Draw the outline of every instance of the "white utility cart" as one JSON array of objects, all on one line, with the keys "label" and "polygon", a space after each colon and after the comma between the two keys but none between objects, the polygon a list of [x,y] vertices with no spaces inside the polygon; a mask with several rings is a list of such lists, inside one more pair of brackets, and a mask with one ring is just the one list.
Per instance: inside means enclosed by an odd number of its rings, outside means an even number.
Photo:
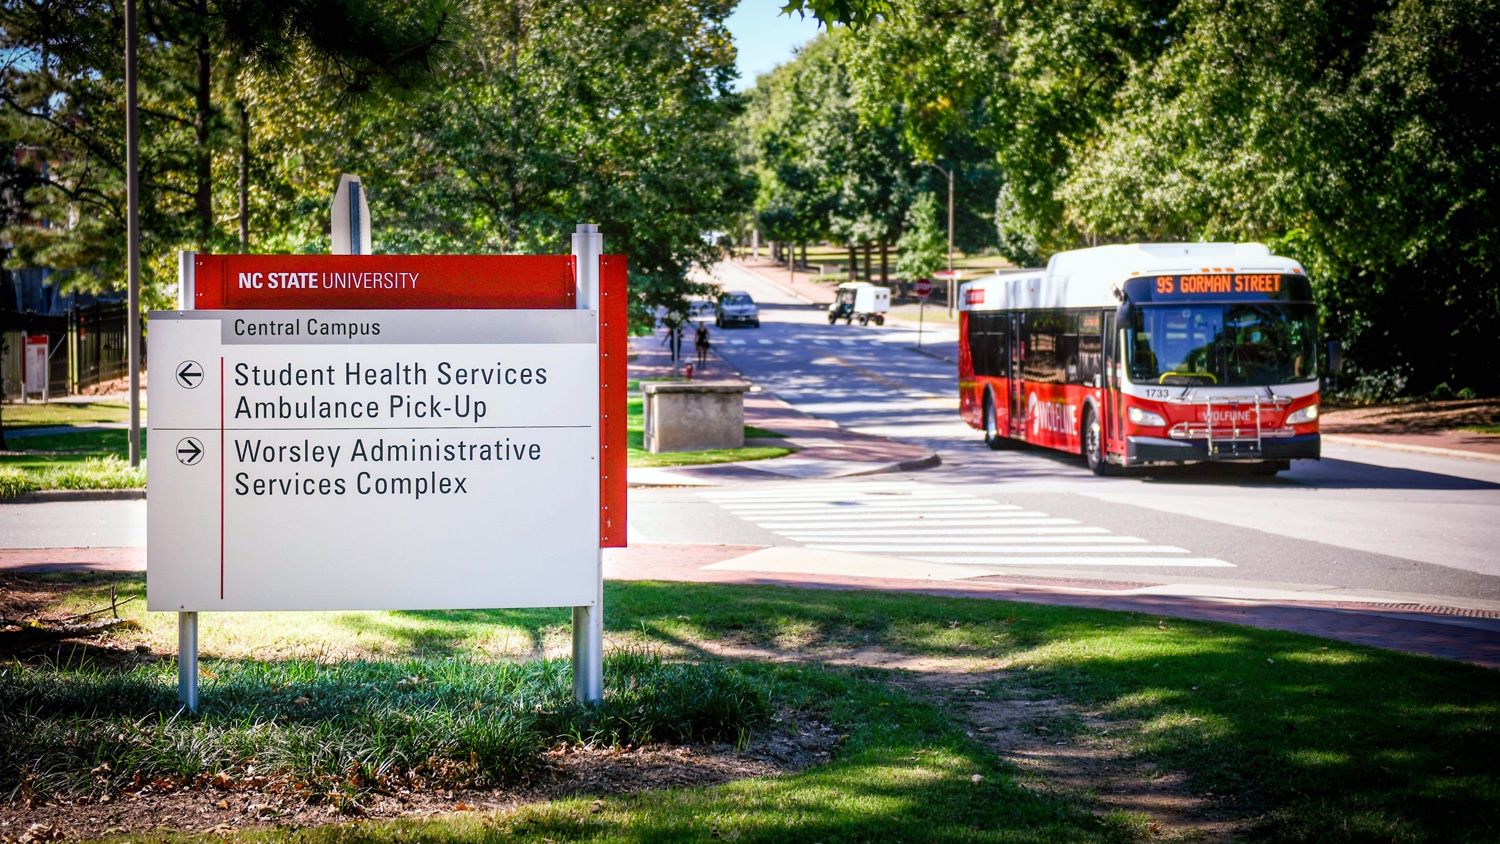
[{"label": "white utility cart", "polygon": [[861,281],[843,283],[838,286],[835,301],[829,305],[828,320],[831,325],[841,318],[848,324],[858,320],[859,324],[866,325],[873,321],[876,325],[884,325],[885,315],[889,310],[891,293],[889,288]]}]

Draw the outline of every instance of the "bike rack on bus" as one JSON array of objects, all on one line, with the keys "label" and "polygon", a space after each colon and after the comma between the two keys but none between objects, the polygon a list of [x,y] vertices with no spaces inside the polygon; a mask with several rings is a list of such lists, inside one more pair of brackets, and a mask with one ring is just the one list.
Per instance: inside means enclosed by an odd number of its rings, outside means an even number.
[{"label": "bike rack on bus", "polygon": [[[1190,397],[1186,395],[1168,400],[1173,405],[1202,405],[1205,409],[1205,422],[1179,422],[1167,432],[1173,439],[1202,439],[1207,441],[1208,457],[1215,457],[1226,451],[1223,444],[1230,443],[1227,456],[1237,456],[1263,453],[1263,439],[1295,436],[1295,430],[1286,426],[1268,430],[1263,425],[1262,408],[1279,409],[1291,403],[1291,397],[1274,395],[1267,387],[1267,395],[1221,396]],[[1233,411],[1246,404],[1252,405],[1254,410],[1254,424],[1253,437],[1248,429],[1241,431],[1237,413],[1230,412],[1229,437],[1215,436],[1213,414],[1215,406],[1228,406]],[[1239,444],[1253,442],[1254,450],[1238,448]]]}]

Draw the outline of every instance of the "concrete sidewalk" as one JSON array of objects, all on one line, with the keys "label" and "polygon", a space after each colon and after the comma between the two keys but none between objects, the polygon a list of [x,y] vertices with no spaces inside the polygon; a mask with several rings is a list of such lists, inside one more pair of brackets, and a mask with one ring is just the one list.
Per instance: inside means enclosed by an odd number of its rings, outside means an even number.
[{"label": "concrete sidewalk", "polygon": [[[745,395],[746,424],[783,435],[785,439],[766,439],[750,443],[757,445],[786,445],[798,449],[794,454],[775,459],[686,467],[662,468],[631,468],[628,473],[630,486],[658,486],[709,485],[750,480],[785,480],[791,478],[832,478],[915,470],[940,465],[937,453],[920,446],[842,430],[835,423],[809,416],[769,393],[763,393],[753,386]],[[629,378],[637,380],[660,380],[672,378],[673,371],[669,352],[662,340],[664,333],[632,339]],[[694,363],[694,381],[745,383],[729,365],[711,351],[706,363],[695,363],[691,332],[685,331],[683,356]],[[729,329],[712,330],[712,338],[722,337]]]}]

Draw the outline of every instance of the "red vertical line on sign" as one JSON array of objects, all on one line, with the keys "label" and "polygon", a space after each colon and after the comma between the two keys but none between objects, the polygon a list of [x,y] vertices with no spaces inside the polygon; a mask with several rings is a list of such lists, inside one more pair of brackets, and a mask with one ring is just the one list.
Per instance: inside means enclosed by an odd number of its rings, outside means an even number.
[{"label": "red vertical line on sign", "polygon": [[226,477],[225,434],[225,361],[221,355],[221,422],[220,435],[221,473],[220,496],[221,500],[220,515],[220,599],[224,600],[225,562],[225,481]]}]

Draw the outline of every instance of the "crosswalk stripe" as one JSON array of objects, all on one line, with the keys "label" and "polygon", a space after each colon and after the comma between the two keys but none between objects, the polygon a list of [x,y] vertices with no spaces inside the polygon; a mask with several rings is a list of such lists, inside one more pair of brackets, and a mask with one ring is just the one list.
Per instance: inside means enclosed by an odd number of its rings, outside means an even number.
[{"label": "crosswalk stripe", "polygon": [[[1106,535],[1109,531],[1100,527],[1075,525],[1073,526],[1027,526],[996,528],[997,535],[1074,535],[1087,534]],[[770,530],[781,532],[794,531],[806,527],[806,524],[784,524],[771,522],[769,523],[757,523],[757,526]],[[933,537],[940,540],[943,534],[939,533]]]},{"label": "crosswalk stripe", "polygon": [[[1077,525],[1078,521],[1057,517],[1027,518],[1016,518],[1001,520],[996,516],[988,520],[980,521],[972,519],[968,520],[969,526],[992,526],[998,528],[1006,528],[1023,525],[1029,526],[1044,525]],[[874,523],[886,525],[903,524],[907,521],[887,514],[869,513],[847,513],[836,515],[835,524],[865,524]],[[811,523],[824,523],[830,520],[826,517],[819,515],[787,516],[775,516],[763,515],[750,518],[765,519],[761,524],[773,524],[790,527],[806,526]],[[933,519],[934,523],[948,521]]]},{"label": "crosswalk stripe", "polygon": [[789,500],[838,500],[843,497],[901,500],[932,498],[975,500],[987,500],[959,492],[940,490],[911,491],[899,489],[879,489],[867,491],[845,488],[840,488],[815,493],[791,489],[768,490],[735,494],[717,493],[710,495],[705,492],[704,497],[717,501],[747,501],[784,499]]},{"label": "crosswalk stripe", "polygon": [[863,512],[917,513],[948,512],[968,515],[979,513],[1005,514],[1023,512],[1005,508],[1000,505],[980,503],[955,503],[951,502],[892,504],[876,502],[849,502],[834,504],[808,502],[800,504],[787,504],[725,507],[736,514],[763,515],[773,515],[777,513],[822,513],[833,514]]},{"label": "crosswalk stripe", "polygon": [[734,513],[742,519],[765,519],[775,523],[779,520],[800,520],[804,522],[816,522],[821,513],[831,516],[845,516],[865,522],[880,520],[896,525],[908,525],[914,528],[925,528],[931,523],[971,522],[977,525],[1010,525],[1028,519],[1054,519],[1038,510],[1007,510],[994,513],[987,511],[970,511],[963,513],[918,514],[914,519],[895,519],[877,511],[842,510],[835,513],[824,511],[817,513],[808,513],[804,509],[785,516],[778,516],[774,513]]},{"label": "crosswalk stripe", "polygon": [[1088,543],[1100,548],[1116,546],[1132,546],[1145,544],[1146,540],[1131,536],[1065,534],[1059,535],[1002,533],[944,530],[941,537],[936,537],[930,532],[884,532],[880,531],[860,532],[783,532],[787,538],[804,542],[856,541],[860,540],[893,544],[929,544],[935,541],[966,542],[980,542],[1002,546],[1017,543]]},{"label": "crosswalk stripe", "polygon": [[1187,554],[1186,549],[1170,546],[1108,547],[1027,545],[1007,546],[952,544],[930,544],[918,547],[907,545],[881,544],[820,544],[807,545],[812,549],[854,552],[905,552],[918,551],[926,553],[973,553],[1003,557],[1014,554],[1096,553],[1102,550],[1111,553]]},{"label": "crosswalk stripe", "polygon": [[[822,497],[844,494],[852,494],[910,493],[919,494],[944,492],[943,488],[919,486],[916,482],[900,481],[877,483],[835,483],[819,484],[816,490],[809,490],[793,485],[781,485],[771,489],[735,491],[705,491],[702,496],[714,499],[739,499],[770,495],[815,495]],[[951,492],[946,494],[968,495],[960,492]]]},{"label": "crosswalk stripe", "polygon": [[1090,556],[1078,557],[1025,557],[999,558],[971,556],[916,556],[909,558],[921,561],[965,565],[994,565],[1081,566],[1085,567],[1104,566],[1175,567],[1235,567],[1232,563],[1213,558],[1159,557],[1145,557],[1139,558]]},{"label": "crosswalk stripe", "polygon": [[770,345],[774,342],[771,340],[762,338],[757,340],[759,344],[766,345]]}]

